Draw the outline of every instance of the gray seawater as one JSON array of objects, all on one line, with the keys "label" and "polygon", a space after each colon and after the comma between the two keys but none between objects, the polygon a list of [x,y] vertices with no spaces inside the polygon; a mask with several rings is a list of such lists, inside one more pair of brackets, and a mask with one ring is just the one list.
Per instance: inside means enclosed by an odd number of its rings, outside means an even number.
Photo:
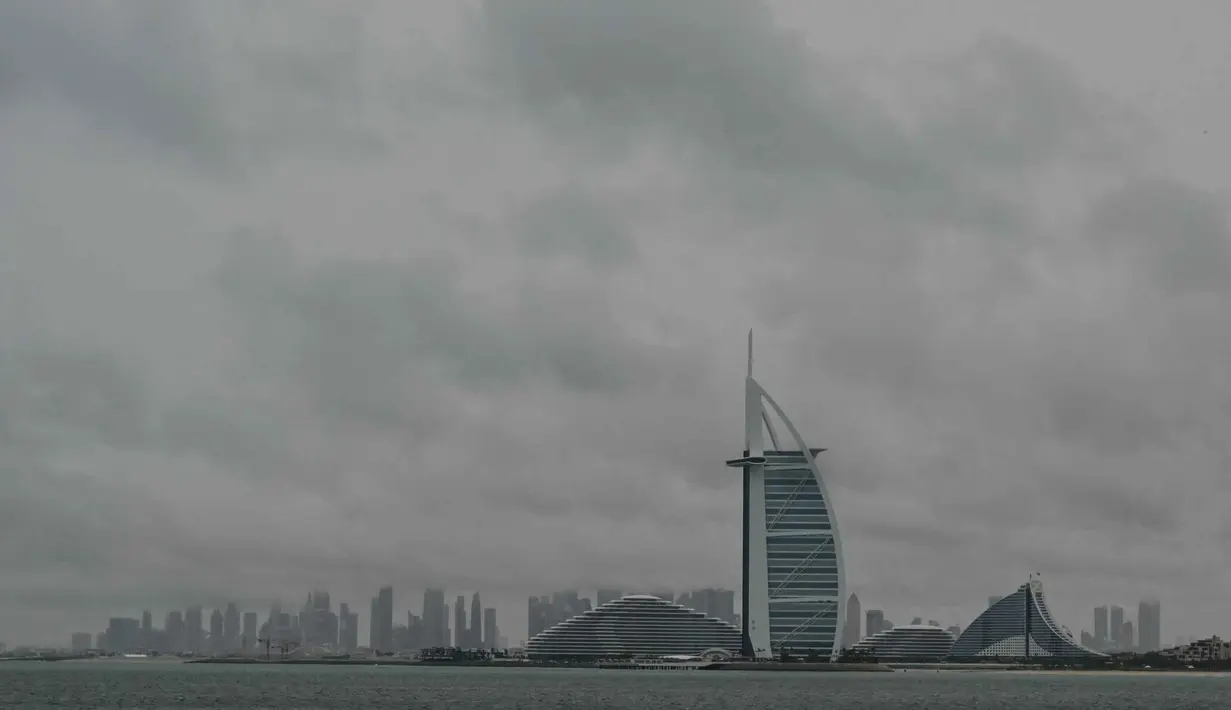
[{"label": "gray seawater", "polygon": [[739,710],[812,708],[830,710],[863,708],[923,709],[996,708],[1000,710],[1057,708],[1134,710],[1231,709],[1231,675],[1181,675],[1039,674],[1016,672],[941,673],[928,672],[882,673],[664,672],[533,669],[512,670],[467,668],[228,666],[150,662],[92,662],[0,663],[0,707],[41,708],[341,708],[555,709],[559,708],[640,710],[649,708]]}]

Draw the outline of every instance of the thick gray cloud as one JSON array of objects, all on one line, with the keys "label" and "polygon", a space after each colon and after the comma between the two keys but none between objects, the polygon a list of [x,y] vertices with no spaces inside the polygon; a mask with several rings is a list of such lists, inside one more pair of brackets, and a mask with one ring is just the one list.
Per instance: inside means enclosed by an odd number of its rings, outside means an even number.
[{"label": "thick gray cloud", "polygon": [[759,377],[824,454],[856,592],[897,621],[916,615],[966,624],[986,599],[1041,571],[1062,621],[1079,628],[1090,605],[1162,598],[1167,635],[1208,633],[1225,579],[1228,352],[1228,230],[1224,197],[1154,158],[1171,125],[1115,97],[1118,75],[1081,79],[1074,64],[1037,48],[1028,33],[965,34],[906,63],[868,63],[818,44],[828,26],[788,25],[769,5],[730,1],[493,0],[462,11],[452,3],[210,3],[6,4],[0,10],[0,447],[0,568],[0,637],[61,643],[72,630],[96,630],[110,614],[238,599],[253,607],[321,585],[357,606],[387,582],[412,609],[423,586],[483,591],[513,641],[523,634],[525,595],[568,586],[738,586],[738,485],[720,461],[739,447],[743,333],[756,327]]}]

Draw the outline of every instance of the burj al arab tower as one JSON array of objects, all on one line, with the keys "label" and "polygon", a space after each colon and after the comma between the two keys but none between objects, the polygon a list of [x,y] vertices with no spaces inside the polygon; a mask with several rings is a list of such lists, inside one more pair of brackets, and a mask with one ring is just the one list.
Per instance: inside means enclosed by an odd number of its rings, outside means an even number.
[{"label": "burj al arab tower", "polygon": [[[830,497],[815,457],[826,449],[809,448],[779,406],[752,376],[752,332],[748,337],[748,370],[746,385],[744,456],[725,463],[743,470],[743,572],[742,591],[743,655],[760,658],[815,655],[836,660],[841,650],[845,612],[846,586],[841,540]],[[784,428],[789,439],[782,441],[775,420]]]}]

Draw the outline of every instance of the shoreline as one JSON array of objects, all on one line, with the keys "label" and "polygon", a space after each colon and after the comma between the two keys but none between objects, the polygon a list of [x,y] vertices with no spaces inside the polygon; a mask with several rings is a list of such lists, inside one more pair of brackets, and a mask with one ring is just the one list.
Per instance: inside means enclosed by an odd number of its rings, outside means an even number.
[{"label": "shoreline", "polygon": [[1191,668],[1061,668],[1027,667],[1009,664],[879,663],[800,663],[719,661],[684,669],[676,668],[602,667],[594,665],[560,665],[536,662],[423,660],[399,658],[286,658],[224,657],[184,658],[169,656],[133,658],[86,656],[26,656],[0,658],[0,663],[67,663],[74,665],[99,662],[148,664],[153,663],[175,663],[221,665],[266,666],[445,667],[520,669],[616,670],[676,672],[682,670],[717,672],[791,672],[868,673],[1011,673],[1037,675],[1158,676],[1209,676],[1226,677],[1231,675],[1231,669]]}]

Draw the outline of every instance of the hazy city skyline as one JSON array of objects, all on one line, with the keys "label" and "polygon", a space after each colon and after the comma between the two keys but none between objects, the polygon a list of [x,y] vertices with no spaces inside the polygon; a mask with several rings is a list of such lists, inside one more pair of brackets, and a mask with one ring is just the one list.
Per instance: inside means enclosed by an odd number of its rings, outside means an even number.
[{"label": "hazy city skyline", "polygon": [[65,644],[74,632],[102,630],[108,617],[192,606],[260,610],[318,587],[351,604],[366,636],[370,598],[391,584],[399,613],[416,606],[424,587],[481,592],[512,640],[524,635],[527,596],[563,589],[739,587],[740,478],[722,463],[740,453],[745,332],[757,328],[759,379],[817,448],[842,529],[849,592],[895,621],[918,617],[963,624],[1039,571],[1058,622],[1089,630],[1095,605],[1121,605],[1133,619],[1142,596],[1162,600],[1162,637],[1224,635],[1231,535],[1226,467],[1231,416],[1231,239],[1227,219],[1231,109],[1220,7],[1105,1],[1052,7],[1001,0],[952,0],[941,13],[910,3],[719,0],[497,0],[54,3],[0,2],[0,68],[0,128],[0,485],[0,642]]},{"label": "hazy city skyline", "polygon": [[[525,616],[525,600],[522,600],[522,613],[500,617],[499,634],[511,645],[515,645],[571,615],[630,594],[651,594],[706,613],[739,626],[740,599],[736,591],[723,588],[674,590],[607,587],[603,589],[561,589],[536,597],[556,606],[555,612],[532,622]],[[352,602],[334,597],[334,611],[340,612],[346,607],[359,617],[353,645],[371,647],[372,613],[387,589],[391,591],[389,616],[385,618],[390,629],[407,623],[407,613],[430,626],[441,618],[450,644],[456,641],[456,606],[444,605],[445,615],[440,609],[428,607],[441,604],[445,598],[459,597],[467,600],[466,624],[471,625],[476,590],[464,592],[437,587],[420,590],[396,590],[383,586],[371,599],[373,605],[367,613]],[[871,614],[890,627],[906,623],[920,623],[926,618],[929,623],[952,630],[956,637],[979,613],[967,619],[950,618],[955,608],[928,609],[917,605],[886,610],[858,602],[847,608],[844,648],[868,635]],[[1163,636],[1157,598],[1145,597],[1134,607],[1121,607],[1121,621],[1127,620],[1141,634],[1141,612],[1152,609],[1152,619],[1146,626],[1148,636],[1130,641],[1133,650],[1143,643],[1155,650],[1196,636]],[[1098,649],[1129,650],[1123,646],[1117,648],[1110,630],[1106,628],[1108,605],[1094,607],[1092,619],[1057,620],[1090,647]],[[211,611],[235,607],[234,601],[218,606],[189,605],[109,614],[106,618],[146,619],[163,619],[169,615],[186,616],[189,609],[200,609],[203,628],[208,632]],[[251,608],[240,606],[243,617],[254,613],[261,625],[262,632],[272,610],[297,613],[299,601],[271,600]],[[482,624],[486,627],[488,614],[496,614],[499,607],[512,609],[517,606],[496,601],[494,607],[484,609]],[[562,615],[570,603],[560,595],[575,595],[581,603]],[[432,632],[428,632],[425,647],[440,645]],[[70,635],[88,634],[92,638],[99,632],[80,629]],[[1000,600],[1000,596],[988,597],[988,607]],[[327,601],[331,594],[325,590],[316,590],[308,595],[324,592]],[[9,649],[28,644],[7,642]],[[60,642],[47,642],[52,647],[65,646]],[[1100,612],[1103,617],[1103,627],[1099,621]],[[524,622],[519,626],[511,618]],[[155,628],[166,626],[153,622]]]}]

